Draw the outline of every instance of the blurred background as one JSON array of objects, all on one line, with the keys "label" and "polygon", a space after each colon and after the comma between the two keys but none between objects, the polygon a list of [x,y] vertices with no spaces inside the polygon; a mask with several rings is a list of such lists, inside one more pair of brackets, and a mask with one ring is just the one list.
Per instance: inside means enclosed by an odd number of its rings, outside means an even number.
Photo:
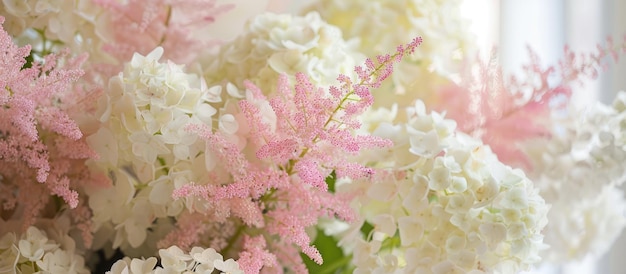
[{"label": "blurred background", "polygon": [[[466,0],[463,9],[468,18],[475,22],[473,29],[478,37],[481,48],[488,49],[494,41],[499,45],[500,59],[505,70],[513,73],[527,60],[526,45],[534,49],[546,65],[555,64],[562,55],[564,45],[568,45],[576,52],[593,52],[598,43],[603,44],[609,35],[619,42],[626,33],[626,1],[614,0],[591,1],[587,0],[528,0],[524,1],[508,0]],[[589,257],[582,261],[559,266],[545,266],[532,273],[542,273],[567,274],[571,273],[588,274],[626,274],[626,234],[622,233],[609,252],[600,258]],[[588,103],[593,100],[598,100],[604,103],[610,103],[618,91],[626,89],[626,62],[622,58],[618,64],[611,63],[598,79],[588,82],[574,92],[579,95],[574,99],[581,103]]]},{"label": "blurred background", "polygon": [[[564,45],[568,45],[575,52],[594,52],[598,44],[604,44],[610,35],[620,42],[626,33],[626,1],[621,0],[465,0],[461,7],[463,13],[472,23],[470,27],[476,36],[476,42],[483,53],[488,54],[493,46],[497,46],[501,63],[507,73],[517,73],[522,64],[528,62],[527,45],[537,53],[544,65],[553,65],[562,57]],[[599,257],[590,256],[583,260],[565,265],[545,265],[528,273],[545,274],[626,274],[626,234],[622,233],[609,252]],[[595,100],[609,104],[619,90],[626,90],[626,62],[623,55],[619,64],[610,63],[606,71],[602,73],[598,79],[587,82],[575,90],[574,102],[587,104]],[[247,19],[267,8],[272,11],[295,13],[315,0],[256,0],[253,5],[247,0],[225,0],[238,5],[234,12],[238,16],[229,16],[230,26],[217,31],[222,31],[223,38],[234,37]]]}]

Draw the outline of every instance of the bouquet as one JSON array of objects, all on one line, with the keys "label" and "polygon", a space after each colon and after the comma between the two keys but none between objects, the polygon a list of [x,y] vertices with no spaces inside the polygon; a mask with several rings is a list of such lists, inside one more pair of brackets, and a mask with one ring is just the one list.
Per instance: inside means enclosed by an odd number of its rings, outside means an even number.
[{"label": "bouquet", "polygon": [[[216,0],[172,1],[129,1],[84,0],[53,3],[46,1],[4,1],[0,9],[0,251],[0,273],[519,273],[547,262],[561,263],[604,253],[626,225],[624,195],[619,189],[626,178],[626,93],[620,93],[612,105],[592,104],[582,111],[571,104],[572,87],[597,75],[612,56],[616,61],[626,49],[626,41],[608,41],[592,54],[577,54],[566,48],[558,66],[543,67],[533,51],[523,77],[506,76],[495,59],[481,60],[455,1],[318,1],[298,13],[271,13],[262,4],[240,31],[230,25],[239,7]],[[223,39],[214,33],[215,28],[232,28],[234,39]]]}]

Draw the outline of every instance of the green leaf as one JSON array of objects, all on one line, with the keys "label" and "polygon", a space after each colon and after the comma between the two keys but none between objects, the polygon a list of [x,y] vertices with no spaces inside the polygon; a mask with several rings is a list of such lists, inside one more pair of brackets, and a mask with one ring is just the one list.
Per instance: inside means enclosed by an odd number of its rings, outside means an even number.
[{"label": "green leaf", "polygon": [[24,69],[31,68],[33,64],[34,60],[34,56],[32,50],[31,53],[27,56],[25,58],[26,62],[24,64],[21,69],[23,70]]},{"label": "green leaf", "polygon": [[364,223],[360,230],[366,238],[370,236],[370,234],[374,227],[369,223],[368,222],[364,222]]},{"label": "green leaf", "polygon": [[333,170],[328,177],[325,178],[325,182],[327,183],[328,187],[328,191],[331,193],[335,193],[335,187],[336,179],[337,179],[335,170]]},{"label": "green leaf", "polygon": [[323,230],[317,228],[317,236],[313,244],[320,252],[324,261],[323,265],[319,265],[313,261],[307,256],[302,253],[300,254],[310,274],[311,273],[325,274],[350,273],[346,271],[351,270],[349,264],[352,256],[345,256],[342,250],[338,247],[338,243],[336,239],[330,236],[325,235]]}]

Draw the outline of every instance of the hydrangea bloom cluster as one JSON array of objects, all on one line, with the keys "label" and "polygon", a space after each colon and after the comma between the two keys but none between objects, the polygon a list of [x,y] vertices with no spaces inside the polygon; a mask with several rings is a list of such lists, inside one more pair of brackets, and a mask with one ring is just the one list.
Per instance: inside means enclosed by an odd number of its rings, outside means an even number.
[{"label": "hydrangea bloom cluster", "polygon": [[[596,51],[588,54],[576,54],[566,47],[558,66],[542,66],[537,55],[530,51],[530,64],[523,66],[524,78],[506,77],[498,64],[477,62],[476,67],[468,68],[460,84],[441,88],[441,96],[449,99],[430,106],[435,109],[443,111],[458,122],[460,130],[479,138],[489,144],[502,162],[525,169],[540,190],[540,194],[553,206],[549,216],[550,222],[545,231],[546,241],[551,247],[543,256],[555,262],[561,262],[583,258],[587,254],[601,255],[624,228],[624,201],[622,192],[616,186],[623,178],[624,155],[622,145],[613,141],[621,138],[619,122],[623,119],[619,107],[610,108],[597,106],[581,116],[567,101],[575,84],[581,83],[584,78],[595,78],[609,57],[617,60],[620,53],[626,51],[626,39],[617,44],[609,38],[604,45],[599,45]],[[596,212],[609,204],[615,204],[600,213]],[[624,99],[617,98],[616,107]]]},{"label": "hydrangea bloom cluster", "polygon": [[[626,93],[621,92],[610,107],[599,104],[582,113],[574,111],[558,124],[552,137],[533,140],[525,145],[524,151],[529,155],[533,168],[530,175],[540,190],[541,195],[555,208],[548,216],[550,221],[546,229],[546,241],[551,247],[547,252],[547,258],[556,262],[579,259],[590,253],[597,256],[603,254],[610,246],[626,225],[626,201],[620,187],[626,180],[626,129]],[[572,214],[561,214],[568,211]]]},{"label": "hydrangea bloom cluster", "polygon": [[212,248],[205,249],[200,247],[195,247],[190,250],[188,254],[176,246],[172,246],[168,248],[159,250],[160,266],[157,266],[157,260],[154,256],[146,259],[132,258],[127,257],[114,263],[110,271],[105,272],[108,274],[122,274],[126,273],[141,274],[165,274],[212,273],[216,270],[223,274],[242,274],[244,273],[233,259],[223,260],[223,256],[218,253]]},{"label": "hydrangea bloom cluster", "polygon": [[182,66],[169,62],[158,62],[163,53],[163,48],[157,48],[146,56],[135,54],[131,61],[125,65],[125,70],[110,80],[107,93],[100,101],[101,107],[99,112],[101,125],[98,130],[87,138],[88,143],[97,151],[101,158],[93,162],[95,167],[108,174],[114,181],[114,187],[103,189],[99,187],[87,189],[90,198],[89,203],[94,215],[94,220],[97,228],[110,229],[116,227],[114,235],[113,246],[127,245],[138,247],[144,242],[147,236],[146,231],[152,226],[155,219],[178,215],[184,208],[182,201],[174,201],[171,197],[172,190],[192,180],[198,179],[198,170],[204,171],[207,156],[201,153],[204,149],[204,144],[194,135],[184,129],[189,124],[200,124],[212,126],[214,117],[217,111],[210,103],[220,101],[220,89],[206,87],[203,80],[196,75],[184,73]]},{"label": "hydrangea bloom cluster", "polygon": [[[304,16],[268,13],[257,16],[247,23],[243,33],[231,42],[222,46],[218,55],[209,63],[204,65],[205,75],[208,83],[220,83],[225,81],[234,83],[236,87],[243,88],[243,80],[250,80],[265,92],[273,92],[277,86],[278,74],[294,75],[298,72],[307,74],[313,83],[327,86],[337,83],[335,79],[340,74],[351,74],[355,65],[363,60],[362,54],[357,51],[353,43],[343,40],[341,31],[335,26],[329,24],[322,20],[317,12],[311,12]],[[408,37],[394,45],[398,45],[408,41],[412,37]],[[389,51],[395,50],[394,46]]]},{"label": "hydrangea bloom cluster", "polygon": [[12,232],[4,234],[0,239],[0,270],[3,273],[54,273],[85,274],[90,273],[85,264],[84,258],[76,252],[75,244],[72,238],[66,235],[59,236],[59,241],[50,238],[45,231],[31,225],[25,232],[20,235]]},{"label": "hydrangea bloom cluster", "polygon": [[540,261],[539,251],[544,248],[541,232],[547,222],[547,212],[549,208],[522,171],[502,164],[491,150],[479,141],[455,130],[456,123],[435,112],[426,115],[425,106],[420,100],[407,110],[407,123],[394,125],[381,122],[377,130],[382,134],[395,137],[393,149],[388,151],[390,157],[384,157],[375,165],[387,168],[388,172],[382,173],[374,184],[362,184],[357,181],[344,185],[348,190],[360,192],[355,205],[361,209],[361,216],[374,227],[365,239],[358,239],[353,252],[353,263],[357,267],[355,273],[515,273],[521,270],[527,270],[531,265]]},{"label": "hydrangea bloom cluster", "polygon": [[[92,22],[99,9],[90,1],[56,1],[52,0],[38,1],[34,1],[6,0],[0,8],[0,14],[6,17],[5,27],[9,33],[17,37],[24,34],[29,29],[37,31],[47,39],[39,42],[60,43],[68,45],[75,45],[75,39],[78,34],[83,40],[92,39],[97,37]],[[28,38],[22,35],[22,39],[28,39]]]},{"label": "hydrangea bloom cluster", "polygon": [[375,93],[377,106],[390,107],[394,102],[405,107],[418,98],[427,102],[433,99],[437,87],[449,83],[451,75],[457,72],[463,56],[472,50],[472,36],[466,27],[468,23],[460,14],[460,0],[447,1],[431,0],[405,0],[397,1],[375,0],[352,0],[344,1],[320,0],[307,9],[318,11],[323,19],[340,28],[347,39],[357,39],[359,43],[359,51],[371,56],[392,50],[395,46],[412,37],[418,35],[424,38],[424,44],[417,53],[400,64],[392,80]]}]

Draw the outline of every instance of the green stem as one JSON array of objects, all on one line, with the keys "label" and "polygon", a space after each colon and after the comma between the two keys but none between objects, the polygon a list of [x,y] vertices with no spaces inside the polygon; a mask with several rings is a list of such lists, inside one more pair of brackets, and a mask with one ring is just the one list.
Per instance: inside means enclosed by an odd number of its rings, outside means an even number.
[{"label": "green stem", "polygon": [[[170,22],[172,12],[172,8],[169,4],[167,7],[167,11],[166,18],[164,24],[166,28],[168,27]],[[158,44],[158,46],[161,46],[165,41],[167,35],[165,33],[161,38]]]},{"label": "green stem", "polygon": [[166,175],[169,174],[169,167],[168,169],[165,161],[162,157],[157,157],[157,159],[160,165],[163,169]]},{"label": "green stem", "polygon": [[232,236],[226,247],[221,250],[220,253],[224,256],[226,255],[228,251],[230,251],[241,235],[243,233],[244,227],[243,225],[240,225],[234,235]]},{"label": "green stem", "polygon": [[350,256],[345,256],[341,259],[333,262],[322,269],[319,273],[321,274],[325,274],[336,273],[336,269],[337,270],[348,265],[352,258],[352,255],[348,255]]}]

